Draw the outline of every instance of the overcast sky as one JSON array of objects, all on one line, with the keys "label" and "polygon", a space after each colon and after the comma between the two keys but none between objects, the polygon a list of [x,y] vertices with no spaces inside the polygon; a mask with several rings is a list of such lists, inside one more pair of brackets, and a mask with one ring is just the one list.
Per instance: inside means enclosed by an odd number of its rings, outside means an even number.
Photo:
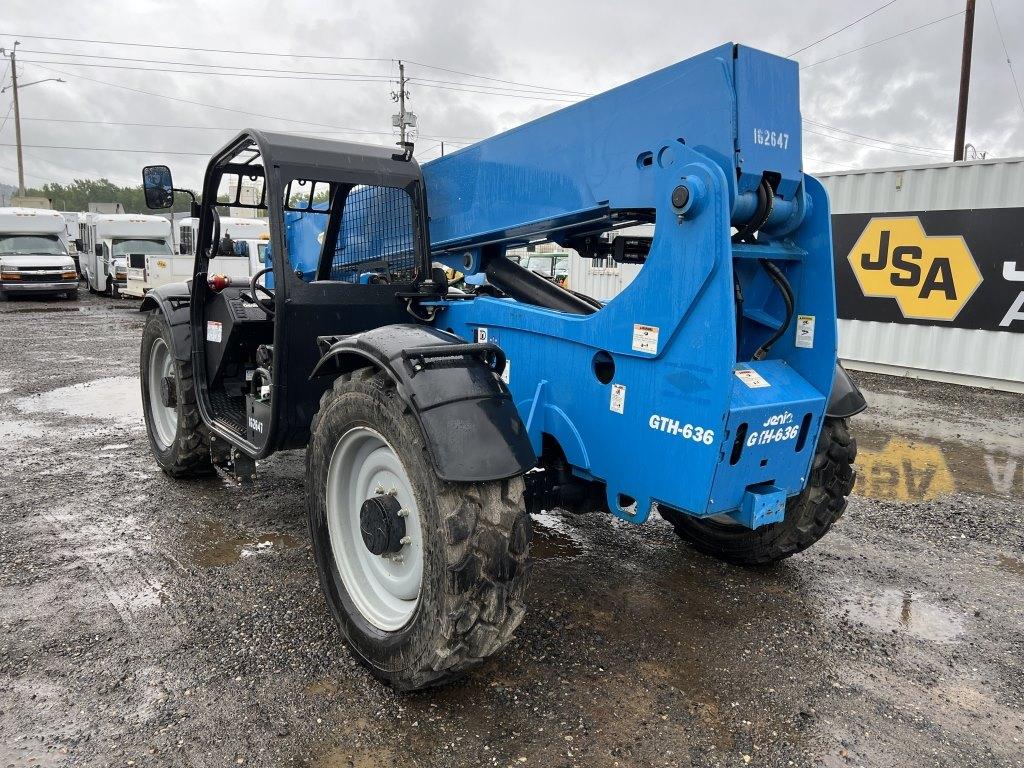
[{"label": "overcast sky", "polygon": [[[389,0],[194,2],[4,0],[0,44],[8,48],[18,38],[20,82],[61,76],[67,83],[45,83],[23,89],[21,99],[27,185],[103,176],[120,183],[138,184],[142,164],[165,161],[174,169],[176,185],[199,187],[205,158],[243,126],[320,132],[346,139],[390,144],[394,58],[408,59],[410,106],[420,118],[417,154],[423,161],[438,155],[442,138],[449,148],[485,137],[561,107],[581,93],[596,93],[730,40],[787,56],[885,4],[885,0],[800,0],[627,2],[555,1],[400,3]],[[880,11],[799,54],[804,128],[805,168],[817,171],[941,162],[951,160],[965,0],[897,0]],[[1000,43],[990,0],[978,0],[967,140],[992,157],[1024,155],[1024,115]],[[1024,1],[992,0],[1020,84],[1024,88]],[[13,116],[10,90],[0,97],[0,182],[16,182]],[[114,45],[113,41],[240,51],[247,55]],[[270,70],[253,77],[224,76],[224,65]],[[950,15],[956,16],[846,55],[839,55]],[[166,72],[214,64],[204,75]],[[38,148],[31,145],[108,148],[120,151]],[[301,54],[352,59],[275,57],[264,54]],[[104,42],[73,42],[27,36],[97,39]],[[282,77],[279,69],[317,73]],[[323,79],[341,74],[358,76],[346,81]]]}]

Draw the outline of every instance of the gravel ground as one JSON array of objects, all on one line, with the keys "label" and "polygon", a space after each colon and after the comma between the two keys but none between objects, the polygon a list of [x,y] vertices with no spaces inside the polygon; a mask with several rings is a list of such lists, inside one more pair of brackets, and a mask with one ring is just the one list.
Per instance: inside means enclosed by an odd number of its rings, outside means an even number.
[{"label": "gravel ground", "polygon": [[820,545],[767,571],[728,567],[689,550],[660,519],[635,528],[600,515],[545,515],[537,520],[529,614],[511,647],[468,680],[425,694],[397,695],[370,679],[341,643],[318,588],[305,522],[301,453],[281,454],[262,464],[256,484],[242,488],[223,478],[175,483],[152,462],[139,410],[137,349],[143,320],[133,303],[83,297],[78,303],[10,301],[0,309],[0,766],[502,766],[1024,766],[1024,672],[1021,667],[1024,565],[1024,407],[1021,396],[860,374],[873,408],[853,423],[861,446],[859,483],[846,515]]}]

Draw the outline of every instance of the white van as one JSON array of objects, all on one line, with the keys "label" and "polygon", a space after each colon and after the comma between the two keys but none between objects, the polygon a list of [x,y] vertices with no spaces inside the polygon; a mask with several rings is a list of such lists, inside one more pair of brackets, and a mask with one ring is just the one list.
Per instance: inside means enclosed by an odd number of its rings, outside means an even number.
[{"label": "white van", "polygon": [[77,298],[78,278],[74,263],[65,245],[65,220],[59,212],[45,209],[0,207],[0,301],[11,295],[21,295],[45,293],[62,293],[69,298]]},{"label": "white van", "polygon": [[[209,261],[208,274],[224,274],[236,280],[247,279],[264,267],[266,250],[269,246],[269,229],[267,219],[222,217],[220,221],[222,242],[225,235],[231,238],[234,257],[221,254]],[[175,224],[176,251],[181,259],[175,263],[172,276],[163,282],[180,282],[192,278],[199,219],[192,217],[179,220]]]},{"label": "white van", "polygon": [[79,239],[79,226],[81,217],[85,215],[77,212],[72,212],[62,211],[61,214],[65,221],[65,232],[63,240],[80,276],[82,273],[79,267],[80,255],[77,246]]},{"label": "white van", "polygon": [[172,255],[170,222],[162,216],[127,214],[104,214],[88,213],[80,227],[82,246],[81,266],[90,292],[120,296],[127,286],[130,272],[135,274],[136,282],[143,280],[148,264],[158,267],[160,261],[168,262]]}]

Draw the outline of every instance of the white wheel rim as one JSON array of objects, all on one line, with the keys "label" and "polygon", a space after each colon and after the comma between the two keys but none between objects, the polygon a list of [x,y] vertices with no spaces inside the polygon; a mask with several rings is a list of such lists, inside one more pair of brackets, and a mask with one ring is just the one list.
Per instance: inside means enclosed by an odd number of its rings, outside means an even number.
[{"label": "white wheel rim", "polygon": [[[368,427],[355,427],[346,432],[337,443],[331,457],[326,486],[326,505],[328,530],[334,561],[348,594],[358,611],[370,624],[383,631],[396,631],[408,622],[418,604],[423,570],[423,541],[420,515],[408,476],[397,454],[381,435]],[[366,548],[360,529],[360,510],[364,501],[382,492],[394,494],[404,510],[409,513],[404,519],[409,540],[396,555],[375,555]]]},{"label": "white wheel rim", "polygon": [[169,448],[174,442],[177,428],[177,407],[164,406],[161,393],[162,380],[166,377],[174,378],[173,358],[167,345],[163,338],[158,338],[151,348],[148,371],[149,408],[157,442],[162,450]]}]

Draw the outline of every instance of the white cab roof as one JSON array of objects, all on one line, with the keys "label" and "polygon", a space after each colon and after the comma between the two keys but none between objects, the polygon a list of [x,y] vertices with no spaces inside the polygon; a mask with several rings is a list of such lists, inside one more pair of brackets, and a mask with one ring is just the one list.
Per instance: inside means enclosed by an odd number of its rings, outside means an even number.
[{"label": "white cab roof", "polygon": [[0,233],[7,234],[63,234],[66,230],[65,220],[60,212],[51,210],[15,207],[1,207],[0,212]]},{"label": "white cab roof", "polygon": [[162,216],[135,214],[93,214],[89,221],[96,226],[97,238],[125,238],[134,237],[157,238],[170,238],[171,232],[170,221]]}]

